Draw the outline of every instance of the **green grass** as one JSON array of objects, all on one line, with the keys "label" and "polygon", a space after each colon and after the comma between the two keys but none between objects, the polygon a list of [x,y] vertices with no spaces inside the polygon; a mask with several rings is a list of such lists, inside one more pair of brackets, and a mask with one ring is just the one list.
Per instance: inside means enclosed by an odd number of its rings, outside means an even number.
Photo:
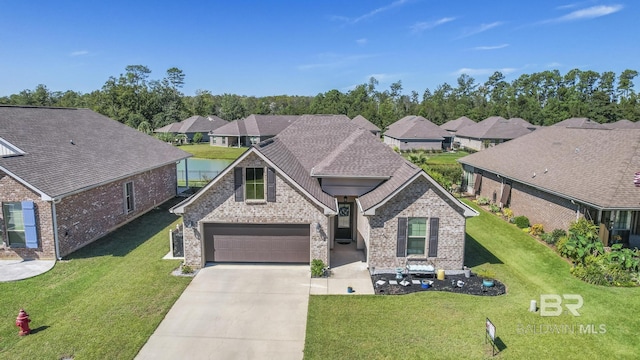
[{"label": "green grass", "polygon": [[[310,296],[305,349],[305,359],[398,359],[402,358],[473,359],[491,357],[491,347],[485,344],[485,318],[490,318],[495,325],[502,358],[560,358],[564,359],[593,358],[636,358],[640,348],[637,337],[640,321],[636,311],[640,308],[640,288],[610,288],[594,286],[582,282],[569,275],[570,265],[546,246],[494,215],[481,210],[481,216],[467,220],[466,264],[476,270],[482,267],[493,270],[508,287],[508,294],[497,297],[484,297],[438,292],[427,292],[398,296]],[[579,294],[585,299],[578,318],[566,313],[556,317],[541,317],[539,313],[528,313],[529,300],[539,300],[541,294]],[[592,325],[598,329],[601,324],[605,326],[606,334],[580,334],[580,325]]]},{"label": "green grass", "polygon": [[[168,206],[163,206],[139,218],[104,238],[72,254],[65,260],[57,263],[51,271],[31,279],[8,283],[0,283],[0,319],[0,359],[60,359],[68,356],[77,359],[133,359],[190,281],[190,278],[172,276],[171,271],[179,266],[180,260],[161,260],[168,251],[168,232],[177,222],[177,217],[168,212]],[[22,306],[29,313],[34,334],[21,338],[15,325],[15,319]]]},{"label": "green grass", "polygon": [[459,164],[456,160],[469,154],[464,151],[458,151],[454,153],[444,152],[446,153],[441,153],[427,154],[428,159],[426,164],[431,165],[457,165]]},{"label": "green grass", "polygon": [[234,160],[247,150],[247,148],[239,148],[225,147],[211,146],[207,143],[208,144],[199,144],[183,145],[179,146],[179,148],[194,155],[194,157],[198,158],[211,159],[221,159]]}]

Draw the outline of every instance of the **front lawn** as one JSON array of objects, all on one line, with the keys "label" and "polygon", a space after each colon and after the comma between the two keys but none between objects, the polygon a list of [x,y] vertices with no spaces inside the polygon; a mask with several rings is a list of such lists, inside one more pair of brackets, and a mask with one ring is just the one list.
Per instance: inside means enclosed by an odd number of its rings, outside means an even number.
[{"label": "front lawn", "polygon": [[[176,300],[190,282],[190,278],[173,276],[170,272],[180,264],[179,260],[161,260],[168,251],[168,231],[176,225],[178,218],[168,212],[168,204],[141,217],[102,239],[72,254],[63,261],[58,262],[51,271],[31,279],[8,283],[0,283],[0,313],[3,320],[0,324],[0,359],[132,359],[147,340]],[[22,306],[29,313],[34,334],[22,338],[18,336],[18,329],[15,325],[15,319]]]},{"label": "front lawn", "polygon": [[194,157],[198,158],[211,159],[219,159],[234,160],[247,150],[247,148],[220,147],[216,146],[212,146],[207,143],[206,144],[195,144],[183,145],[179,146],[179,148],[194,155]]},{"label": "front lawn", "polygon": [[[569,264],[544,245],[492,214],[481,210],[481,216],[467,220],[466,264],[474,269],[489,268],[497,274],[496,278],[507,285],[507,295],[495,297],[484,297],[438,292],[426,292],[397,296],[310,296],[305,349],[305,359],[327,359],[332,358],[371,359],[432,358],[442,359],[479,358],[491,358],[491,347],[485,344],[485,319],[489,317],[495,326],[502,358],[636,358],[640,348],[637,338],[640,320],[636,312],[640,307],[640,288],[614,288],[594,286],[581,282],[569,274]],[[555,317],[542,317],[539,313],[528,313],[530,300],[537,300],[539,306],[541,294],[577,294],[582,296],[584,304],[578,311],[581,316],[576,317],[567,312]]]}]

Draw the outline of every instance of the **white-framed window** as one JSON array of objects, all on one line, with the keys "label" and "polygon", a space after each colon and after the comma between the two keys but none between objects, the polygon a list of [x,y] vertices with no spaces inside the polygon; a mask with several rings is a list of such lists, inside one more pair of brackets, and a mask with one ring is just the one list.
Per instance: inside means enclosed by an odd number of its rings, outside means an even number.
[{"label": "white-framed window", "polygon": [[133,211],[134,211],[134,187],[133,182],[128,182],[124,184],[124,207],[125,213],[129,213]]},{"label": "white-framed window", "polygon": [[3,214],[7,238],[9,246],[16,247],[25,247],[26,245],[25,232],[21,202],[7,202],[3,204]]},{"label": "white-framed window", "polygon": [[227,138],[225,137],[221,137],[221,144],[223,145],[227,144],[226,143]]},{"label": "white-framed window", "polygon": [[426,228],[426,218],[408,218],[407,245],[407,255],[424,255],[425,253],[426,235],[427,237]]},{"label": "white-framed window", "polygon": [[246,193],[245,200],[265,200],[265,177],[264,168],[246,168],[245,175],[245,181]]}]

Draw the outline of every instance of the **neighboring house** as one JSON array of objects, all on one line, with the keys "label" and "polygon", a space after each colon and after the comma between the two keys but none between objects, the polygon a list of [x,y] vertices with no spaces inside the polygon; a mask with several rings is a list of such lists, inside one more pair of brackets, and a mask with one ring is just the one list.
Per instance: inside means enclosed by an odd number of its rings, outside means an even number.
[{"label": "neighboring house", "polygon": [[609,128],[616,129],[640,129],[640,121],[636,122],[633,122],[629,120],[623,119],[616,122],[607,124],[605,125]]},{"label": "neighboring house", "polygon": [[452,134],[434,124],[430,121],[420,116],[407,116],[390,125],[384,133],[384,143],[392,147],[397,147],[400,151],[417,149],[426,150],[443,150],[451,147]]},{"label": "neighboring house", "polygon": [[437,268],[459,270],[463,267],[466,217],[478,215],[475,211],[456,199],[419,168],[404,159],[369,133],[342,115],[304,115],[276,136],[251,147],[204,188],[170,210],[183,216],[185,263],[194,267],[202,267],[208,262],[277,262],[308,263],[315,258],[331,265],[331,249],[343,243],[356,242],[357,251],[363,251],[371,273],[391,271],[408,263],[431,264]]},{"label": "neighboring house", "polygon": [[600,236],[605,244],[609,244],[615,235],[619,235],[623,243],[640,246],[640,145],[640,129],[610,130],[549,126],[499,146],[461,158],[459,162],[463,164],[466,190],[472,194],[489,198],[492,202],[513,210],[514,214],[527,216],[532,224],[539,223],[549,232],[557,228],[567,229],[570,223],[583,216],[600,225]]},{"label": "neighboring house", "polygon": [[300,115],[260,115],[252,114],[246,118],[232,121],[210,132],[209,142],[211,146],[234,147],[248,147],[259,142],[270,138],[278,134],[298,118]]},{"label": "neighboring house", "polygon": [[497,116],[490,117],[476,124],[464,127],[456,132],[455,136],[456,142],[460,144],[460,147],[479,151],[516,138],[527,134],[534,130],[536,127],[522,119],[516,118],[509,120]]},{"label": "neighboring house", "polygon": [[176,162],[192,155],[88,109],[0,106],[0,258],[47,259],[59,259],[105,235],[116,228],[132,220],[175,196],[177,191]]},{"label": "neighboring house", "polygon": [[455,136],[455,133],[461,129],[468,126],[475,125],[476,122],[464,116],[463,116],[453,120],[448,121],[439,127],[449,132],[451,135]]},{"label": "neighboring house", "polygon": [[353,123],[362,128],[369,131],[378,138],[380,138],[381,133],[381,129],[379,128],[364,117],[361,115],[359,115],[352,119]]},{"label": "neighboring house", "polygon": [[590,119],[586,118],[570,118],[551,125],[553,126],[588,129],[610,129],[610,124],[601,124]]},{"label": "neighboring house", "polygon": [[222,119],[216,116],[210,115],[206,117],[196,115],[184,120],[180,122],[170,124],[158,129],[154,130],[154,133],[170,133],[174,135],[183,134],[187,136],[188,142],[192,142],[195,134],[200,132],[202,135],[202,142],[209,142],[209,133],[214,130],[229,123],[229,122]]}]

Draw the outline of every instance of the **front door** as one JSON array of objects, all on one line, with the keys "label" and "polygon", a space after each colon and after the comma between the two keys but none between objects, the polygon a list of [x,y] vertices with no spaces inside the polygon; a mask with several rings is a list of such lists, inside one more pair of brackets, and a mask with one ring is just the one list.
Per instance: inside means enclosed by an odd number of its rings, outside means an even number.
[{"label": "front door", "polygon": [[351,242],[352,238],[352,203],[338,203],[338,214],[336,217],[336,227],[335,238],[337,242]]}]

